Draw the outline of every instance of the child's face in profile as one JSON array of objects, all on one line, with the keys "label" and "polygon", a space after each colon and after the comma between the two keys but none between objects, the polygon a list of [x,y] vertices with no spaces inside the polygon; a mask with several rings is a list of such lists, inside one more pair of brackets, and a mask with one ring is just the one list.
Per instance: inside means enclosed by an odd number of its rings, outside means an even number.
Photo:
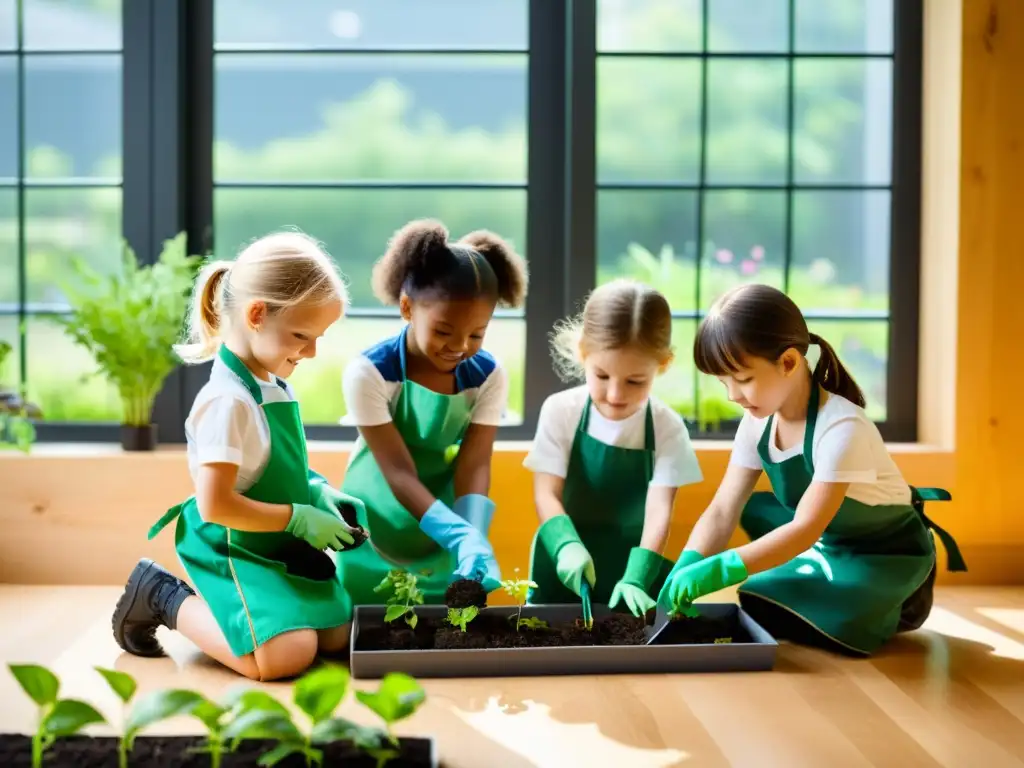
[{"label": "child's face in profile", "polygon": [[620,420],[633,416],[649,396],[656,376],[662,366],[659,361],[646,352],[629,348],[588,352],[583,357],[587,386],[592,401],[601,415],[610,420]]},{"label": "child's face in profile", "polygon": [[745,359],[741,368],[733,374],[716,377],[726,388],[729,400],[741,406],[756,418],[765,418],[779,410],[790,394],[796,379],[793,375],[798,369],[800,355],[794,350],[790,349],[777,361],[756,357]]},{"label": "child's face in profile", "polygon": [[423,358],[440,373],[451,373],[461,361],[475,355],[481,348],[487,328],[492,317],[496,302],[491,299],[447,300],[411,300],[403,295],[400,305],[403,317],[410,323],[409,334],[413,353]]},{"label": "child's face in profile", "polygon": [[263,302],[254,302],[249,309],[249,344],[256,362],[268,372],[282,378],[289,377],[301,360],[315,357],[317,352],[317,342],[331,325],[340,318],[343,310],[342,301],[335,299],[327,303],[293,307],[269,315]]}]

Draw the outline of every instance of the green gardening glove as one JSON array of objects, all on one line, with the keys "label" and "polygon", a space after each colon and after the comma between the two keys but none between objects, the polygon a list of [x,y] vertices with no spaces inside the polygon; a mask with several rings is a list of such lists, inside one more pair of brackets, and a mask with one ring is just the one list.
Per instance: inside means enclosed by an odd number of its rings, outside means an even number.
[{"label": "green gardening glove", "polygon": [[316,549],[321,550],[328,548],[336,551],[343,549],[346,544],[353,544],[354,538],[351,529],[340,517],[334,514],[327,514],[318,507],[304,504],[292,504],[292,516],[285,530],[300,539],[304,540]]},{"label": "green gardening glove", "polygon": [[368,538],[368,533],[357,523],[361,512],[365,517],[365,504],[359,499],[344,493],[330,485],[326,480],[311,479],[309,483],[310,499],[312,505],[329,514],[340,517],[347,530],[353,537],[352,546],[345,549],[354,549],[362,545]]},{"label": "green gardening glove", "polygon": [[624,575],[614,587],[609,604],[609,608],[615,608],[620,601],[624,601],[629,610],[637,617],[644,615],[657,605],[650,597],[647,592],[657,576],[664,558],[652,551],[641,547],[635,547],[630,550],[629,557]]},{"label": "green gardening glove", "polygon": [[563,585],[577,595],[580,595],[582,579],[586,578],[592,588],[596,582],[596,575],[592,557],[580,539],[570,518],[564,514],[559,514],[544,523],[538,531],[540,541],[554,562],[557,575]]},{"label": "green gardening glove", "polygon": [[734,548],[708,558],[700,560],[675,571],[667,580],[662,592],[665,599],[664,603],[671,614],[685,613],[696,599],[744,581],[748,575],[747,568]]}]

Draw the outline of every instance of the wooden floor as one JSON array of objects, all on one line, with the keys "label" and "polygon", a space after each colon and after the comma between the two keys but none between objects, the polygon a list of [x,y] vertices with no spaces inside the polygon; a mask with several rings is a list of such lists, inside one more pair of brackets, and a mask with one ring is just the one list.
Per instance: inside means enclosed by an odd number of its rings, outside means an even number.
[{"label": "wooden floor", "polygon": [[[517,768],[521,766],[657,768],[668,766],[918,766],[983,767],[1024,766],[1024,588],[944,588],[937,592],[937,605],[924,630],[899,638],[873,660],[851,660],[783,644],[775,672],[744,674],[482,679],[424,681],[429,697],[422,710],[398,729],[402,734],[435,736],[443,765],[452,767]],[[0,586],[0,661],[43,663],[62,677],[62,694],[88,699],[112,719],[120,707],[91,667],[108,665],[135,675],[142,691],[160,687],[190,687],[215,697],[240,679],[204,658],[189,642],[169,633],[163,637],[172,657],[150,661],[122,654],[112,640],[108,615],[120,591],[116,588]],[[35,711],[5,670],[0,671],[0,731],[30,732]],[[196,733],[190,720],[167,722],[153,732]],[[283,698],[291,695],[287,683],[265,686]],[[346,702],[347,716],[364,719],[359,709]]]}]

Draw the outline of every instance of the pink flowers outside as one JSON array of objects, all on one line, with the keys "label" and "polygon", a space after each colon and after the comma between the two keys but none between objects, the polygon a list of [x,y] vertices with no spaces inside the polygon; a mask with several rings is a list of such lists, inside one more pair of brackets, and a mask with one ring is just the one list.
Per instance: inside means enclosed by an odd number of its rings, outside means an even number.
[{"label": "pink flowers outside", "polygon": [[728,264],[733,262],[734,256],[731,250],[725,249],[718,249],[715,254],[716,260],[721,264]]},{"label": "pink flowers outside", "polygon": [[754,274],[757,270],[757,263],[748,259],[746,259],[741,263],[740,268],[741,274],[748,276]]},{"label": "pink flowers outside", "polygon": [[756,245],[751,248],[750,256],[753,261],[758,262],[763,261],[765,254],[765,250],[763,246],[759,245]]}]

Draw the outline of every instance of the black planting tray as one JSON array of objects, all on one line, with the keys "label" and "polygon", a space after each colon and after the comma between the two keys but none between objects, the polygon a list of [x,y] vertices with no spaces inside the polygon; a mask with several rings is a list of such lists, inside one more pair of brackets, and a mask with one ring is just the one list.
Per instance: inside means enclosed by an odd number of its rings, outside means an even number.
[{"label": "black planting tray", "polygon": [[[528,676],[598,674],[691,673],[772,670],[779,644],[735,603],[697,603],[700,613],[710,618],[738,617],[740,624],[751,635],[752,641],[714,644],[670,644],[658,638],[650,645],[587,646],[466,649],[357,650],[360,630],[369,622],[378,625],[383,623],[386,606],[356,606],[353,618],[349,667],[354,678],[379,679],[389,672],[402,672],[419,678]],[[580,617],[580,605],[524,606],[522,618],[535,617],[551,622],[571,622]],[[444,620],[447,614],[446,606],[418,606],[415,613],[422,619]],[[507,617],[516,614],[517,608],[510,606],[497,606],[484,609],[481,613]],[[611,613],[606,605],[593,605],[594,620]]]}]

